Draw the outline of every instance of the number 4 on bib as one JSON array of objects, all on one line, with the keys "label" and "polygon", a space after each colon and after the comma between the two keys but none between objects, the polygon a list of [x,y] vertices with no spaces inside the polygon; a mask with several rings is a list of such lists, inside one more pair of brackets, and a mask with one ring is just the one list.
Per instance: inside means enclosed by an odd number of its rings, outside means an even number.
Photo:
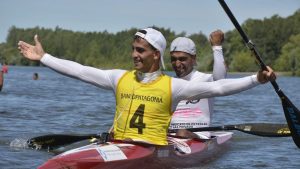
[{"label": "number 4 on bib", "polygon": [[138,130],[138,134],[143,134],[143,128],[147,127],[146,126],[145,122],[144,124],[143,121],[145,106],[145,104],[141,104],[137,109],[132,117],[130,121],[130,128],[137,128]]}]

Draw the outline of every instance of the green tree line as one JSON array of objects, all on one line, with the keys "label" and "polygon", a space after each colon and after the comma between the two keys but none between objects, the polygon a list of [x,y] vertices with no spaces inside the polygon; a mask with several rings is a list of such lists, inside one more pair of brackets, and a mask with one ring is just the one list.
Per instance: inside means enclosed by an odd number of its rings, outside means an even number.
[{"label": "green tree line", "polygon": [[[104,68],[115,68],[132,69],[131,52],[131,45],[134,33],[138,30],[134,28],[115,33],[109,33],[108,31],[96,32],[75,32],[57,27],[54,29],[41,28],[39,27],[24,29],[13,26],[10,29],[5,43],[0,43],[0,61],[10,65],[22,65],[39,66],[40,62],[35,62],[29,61],[20,56],[17,48],[17,44],[19,40],[33,43],[33,35],[38,34],[45,50],[55,56],[75,61],[85,65]],[[276,71],[285,71],[300,76],[300,9],[292,15],[284,18],[277,15],[262,20],[254,19],[248,19],[241,25],[248,36],[256,46],[266,64],[274,67]],[[236,71],[240,72],[251,71],[256,71],[258,68],[254,58],[243,42],[239,34],[236,30],[225,32],[225,41],[223,47],[225,60],[229,71]],[[197,69],[201,71],[211,71],[213,62],[211,47],[208,38],[201,32],[187,36],[193,39],[197,46],[197,60],[198,62]],[[163,28],[155,27],[163,33],[167,40],[168,46],[172,40],[179,36],[186,36],[185,31],[177,34],[172,30]],[[169,48],[167,48],[164,59],[166,64],[167,70],[171,70],[171,66],[169,60]]]}]

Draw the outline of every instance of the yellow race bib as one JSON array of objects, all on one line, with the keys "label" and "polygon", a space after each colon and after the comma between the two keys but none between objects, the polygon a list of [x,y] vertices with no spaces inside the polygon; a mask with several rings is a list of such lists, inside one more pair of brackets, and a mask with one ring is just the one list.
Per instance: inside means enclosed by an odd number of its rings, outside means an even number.
[{"label": "yellow race bib", "polygon": [[136,141],[142,141],[158,145],[167,145],[167,132],[171,117],[171,78],[166,75],[162,75],[157,79],[150,83],[145,84],[139,83],[136,79],[135,71],[131,71],[124,74],[122,78],[118,82],[116,93],[116,112],[114,120],[114,138],[120,140],[128,138],[132,139]]}]

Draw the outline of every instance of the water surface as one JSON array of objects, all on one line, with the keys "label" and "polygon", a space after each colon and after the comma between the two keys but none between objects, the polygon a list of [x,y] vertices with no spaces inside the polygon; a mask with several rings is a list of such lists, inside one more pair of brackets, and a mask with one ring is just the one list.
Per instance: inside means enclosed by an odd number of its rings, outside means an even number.
[{"label": "water surface", "polygon": [[[10,67],[8,74],[5,74],[5,81],[3,89],[0,93],[0,168],[7,169],[30,169],[35,168],[40,165],[53,156],[53,154],[47,152],[9,146],[11,142],[19,139],[21,143],[29,138],[46,134],[56,134],[60,133],[71,134],[79,134],[100,133],[108,130],[112,123],[115,107],[115,103],[113,93],[79,81],[58,74],[50,69],[41,67]],[[241,168],[245,169],[260,168],[279,169],[283,168],[290,169],[296,169],[300,168],[300,151],[294,144],[291,137],[285,138],[270,138],[260,137],[234,131],[235,135],[230,143],[229,148],[220,156],[214,159],[210,162],[201,166],[196,166],[193,168],[216,169],[237,169]],[[270,84],[266,84],[255,88],[235,95],[216,98],[215,107],[215,112],[213,116],[213,125],[235,124],[256,122],[285,123],[285,119],[280,101]],[[279,85],[296,106],[300,108],[300,78],[294,77],[280,77],[277,81]],[[39,80],[33,80],[32,77],[36,71],[39,75]],[[235,78],[245,75],[229,75],[229,77]]]}]

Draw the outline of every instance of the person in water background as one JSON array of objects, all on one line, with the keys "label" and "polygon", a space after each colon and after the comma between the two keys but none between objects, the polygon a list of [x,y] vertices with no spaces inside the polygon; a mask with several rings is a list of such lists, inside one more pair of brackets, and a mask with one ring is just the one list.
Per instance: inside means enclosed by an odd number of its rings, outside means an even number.
[{"label": "person in water background", "polygon": [[2,65],[0,62],[0,90],[1,92],[4,84],[4,74]]},{"label": "person in water background", "polygon": [[33,80],[38,80],[39,78],[39,74],[35,72],[33,75]]}]

